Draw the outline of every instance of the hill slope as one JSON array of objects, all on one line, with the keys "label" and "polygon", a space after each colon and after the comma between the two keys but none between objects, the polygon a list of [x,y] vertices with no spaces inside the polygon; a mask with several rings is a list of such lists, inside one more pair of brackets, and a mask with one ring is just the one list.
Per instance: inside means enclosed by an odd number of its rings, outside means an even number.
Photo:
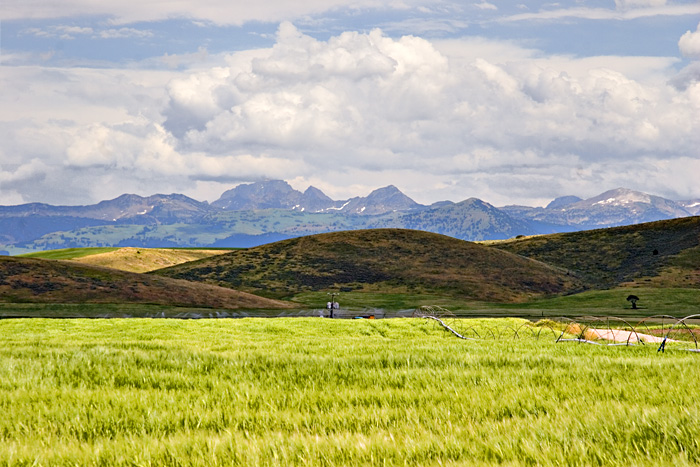
[{"label": "hill slope", "polygon": [[570,292],[581,288],[581,282],[559,270],[544,264],[495,249],[433,233],[398,229],[377,229],[329,233],[293,239],[230,253],[157,271],[156,274],[191,280],[200,280],[268,296],[289,297],[304,291],[349,289],[386,292],[428,292],[460,297],[471,300],[504,301],[520,301],[532,297]]},{"label": "hill slope", "polygon": [[568,269],[586,280],[590,286],[603,289],[623,284],[631,285],[637,281],[656,282],[651,278],[664,277],[663,285],[669,287],[700,287],[700,217],[689,217],[628,226],[534,237],[506,241],[494,244],[496,248]]},{"label": "hill slope", "polygon": [[141,248],[127,248],[93,248],[52,250],[24,255],[24,257],[51,259],[64,259],[86,264],[139,273],[146,272],[229,252],[231,250],[191,249]]},{"label": "hill slope", "polygon": [[206,307],[230,309],[247,308],[287,308],[288,304],[225,288],[155,276],[132,273],[68,262],[26,258],[0,257],[0,302],[69,303],[142,303],[166,305]]}]

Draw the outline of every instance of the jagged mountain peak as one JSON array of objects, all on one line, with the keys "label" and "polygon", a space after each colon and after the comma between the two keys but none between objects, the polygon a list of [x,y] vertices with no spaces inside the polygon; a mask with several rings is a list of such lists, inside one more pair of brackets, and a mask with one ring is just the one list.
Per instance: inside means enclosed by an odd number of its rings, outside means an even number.
[{"label": "jagged mountain peak", "polygon": [[493,206],[488,203],[478,198],[472,197],[471,197],[455,204],[462,205],[470,205]]},{"label": "jagged mountain peak", "polygon": [[302,193],[299,204],[295,205],[292,209],[296,210],[312,212],[321,212],[334,204],[335,202],[318,188],[310,186]]},{"label": "jagged mountain peak", "polygon": [[418,205],[412,199],[407,196],[396,187],[393,185],[388,185],[388,186],[373,190],[365,199],[373,201],[382,200],[393,200],[394,203],[400,203],[408,205]]},{"label": "jagged mountain peak", "polygon": [[340,210],[350,213],[370,215],[381,214],[396,211],[407,211],[424,207],[416,202],[392,185],[373,190],[367,197],[359,197],[353,198],[344,203]]},{"label": "jagged mountain peak", "polygon": [[290,186],[286,181],[280,180],[268,180],[246,184],[242,184],[224,192],[219,199],[213,202],[212,206],[228,210],[243,210],[266,209],[274,208],[289,209],[298,204],[302,194]]},{"label": "jagged mountain peak", "polygon": [[313,186],[309,186],[303,193],[305,196],[309,196],[322,197],[330,199],[321,190]]},{"label": "jagged mountain peak", "polygon": [[310,212],[341,212],[357,214],[381,214],[386,212],[407,210],[423,207],[414,201],[392,185],[374,190],[366,197],[357,197],[342,201],[334,201],[319,189],[310,185],[303,193],[292,188],[286,181],[278,180],[272,180],[240,185],[223,193],[217,201],[213,202],[212,206],[228,210],[275,209],[287,209]]},{"label": "jagged mountain peak", "polygon": [[371,192],[368,196],[368,198],[373,196],[384,195],[390,195],[398,193],[403,194],[396,186],[392,185],[387,185],[387,186],[376,189]]}]

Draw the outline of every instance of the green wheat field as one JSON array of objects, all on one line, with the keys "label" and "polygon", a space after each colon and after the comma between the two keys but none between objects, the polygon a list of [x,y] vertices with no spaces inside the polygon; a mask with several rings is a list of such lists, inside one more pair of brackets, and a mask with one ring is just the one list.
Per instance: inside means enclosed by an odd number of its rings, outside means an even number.
[{"label": "green wheat field", "polygon": [[[673,348],[658,354],[654,345],[611,347],[555,342],[555,338],[466,341],[455,338],[430,321],[417,319],[367,320],[328,320],[313,318],[219,320],[0,320],[0,466],[61,466],[370,465],[700,465],[700,355]],[[471,324],[494,326],[495,320],[482,320]],[[521,325],[524,321],[497,320],[501,324]]]}]

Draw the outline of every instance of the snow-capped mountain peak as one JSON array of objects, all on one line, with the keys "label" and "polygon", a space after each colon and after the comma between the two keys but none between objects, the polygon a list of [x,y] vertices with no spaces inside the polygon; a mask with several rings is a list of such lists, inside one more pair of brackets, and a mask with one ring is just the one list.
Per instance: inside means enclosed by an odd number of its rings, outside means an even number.
[{"label": "snow-capped mountain peak", "polygon": [[619,188],[604,193],[588,201],[593,201],[592,205],[623,206],[635,203],[652,204],[652,197],[645,193],[623,188]]}]

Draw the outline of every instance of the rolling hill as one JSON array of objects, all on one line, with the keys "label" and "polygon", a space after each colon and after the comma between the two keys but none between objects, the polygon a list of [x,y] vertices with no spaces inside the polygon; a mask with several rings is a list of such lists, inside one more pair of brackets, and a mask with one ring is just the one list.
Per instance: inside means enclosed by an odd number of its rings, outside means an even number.
[{"label": "rolling hill", "polygon": [[503,241],[492,244],[496,248],[566,269],[580,277],[592,288],[605,289],[623,285],[631,286],[654,285],[669,287],[700,287],[700,217],[688,217],[635,225],[569,233],[555,234]]},{"label": "rolling hill", "polygon": [[270,297],[288,298],[302,292],[324,290],[427,293],[438,293],[468,300],[514,302],[550,295],[575,292],[582,289],[583,285],[578,279],[557,268],[496,249],[437,234],[403,229],[373,229],[330,233],[292,239],[217,256],[156,271],[155,274],[230,287]]},{"label": "rolling hill", "polygon": [[204,258],[225,253],[231,250],[197,249],[138,248],[128,248],[83,248],[52,250],[24,255],[24,257],[51,259],[63,259],[96,266],[100,266],[125,271],[142,273]]},{"label": "rolling hill", "polygon": [[162,277],[127,272],[70,262],[28,258],[0,257],[0,302],[9,303],[135,303],[227,309],[288,308],[289,304],[225,288]]}]

